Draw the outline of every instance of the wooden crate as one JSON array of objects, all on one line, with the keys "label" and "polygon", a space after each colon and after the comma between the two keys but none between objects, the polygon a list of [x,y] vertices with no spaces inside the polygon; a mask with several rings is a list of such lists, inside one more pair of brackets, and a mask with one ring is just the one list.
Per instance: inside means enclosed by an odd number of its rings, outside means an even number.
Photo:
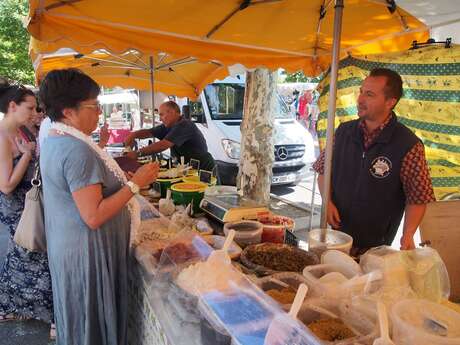
[{"label": "wooden crate", "polygon": [[460,200],[454,200],[450,201],[442,201],[429,204],[424,218],[420,226],[421,238],[422,242],[429,242],[431,247],[437,250],[445,263],[449,274],[451,286],[451,301],[460,302]]}]

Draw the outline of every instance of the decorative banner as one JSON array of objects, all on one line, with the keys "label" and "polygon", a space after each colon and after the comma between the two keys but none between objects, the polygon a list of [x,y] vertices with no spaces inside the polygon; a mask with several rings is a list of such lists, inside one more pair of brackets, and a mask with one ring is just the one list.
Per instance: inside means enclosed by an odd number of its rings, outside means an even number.
[{"label": "decorative banner", "polygon": [[[371,55],[360,58],[348,57],[341,60],[338,74],[337,93],[337,106],[335,122],[336,127],[341,123],[357,118],[357,109],[356,104],[360,86],[363,80],[373,68],[382,67],[393,69],[401,75],[403,80],[404,94],[394,111],[398,116],[399,121],[411,129],[424,143],[428,163],[437,200],[447,199],[454,194],[460,193],[460,45],[449,48],[434,46],[404,52],[381,55]],[[317,128],[321,148],[325,145],[327,122],[327,112],[330,77],[328,73],[319,86],[318,90],[321,95],[318,103],[320,112]]]}]

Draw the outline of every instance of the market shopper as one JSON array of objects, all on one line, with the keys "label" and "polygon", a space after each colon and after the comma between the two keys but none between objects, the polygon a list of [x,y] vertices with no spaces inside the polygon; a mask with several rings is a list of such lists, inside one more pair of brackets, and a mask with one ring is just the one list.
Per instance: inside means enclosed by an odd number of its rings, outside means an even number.
[{"label": "market shopper", "polygon": [[101,108],[97,100],[100,88],[90,77],[75,69],[49,71],[40,87],[40,97],[52,122],[48,137],[42,147],[40,160],[44,196],[45,222],[49,263],[52,280],[55,317],[57,329],[57,344],[102,345],[127,345],[127,336],[129,249],[130,234],[140,223],[139,205],[133,196],[143,186],[155,181],[159,168],[155,163],[146,164],[135,173],[129,182],[114,160],[91,140],[90,135],[96,128]]},{"label": "market shopper", "polygon": [[173,101],[169,101],[160,105],[159,111],[162,124],[151,129],[142,129],[132,133],[125,139],[125,146],[132,147],[136,138],[142,139],[155,137],[161,140],[136,151],[131,152],[127,155],[132,158],[161,152],[165,150],[170,149],[173,156],[179,160],[182,155],[187,163],[191,159],[196,159],[200,161],[200,169],[204,170],[213,171],[215,164],[214,160],[208,150],[205,138],[196,125],[192,121],[181,116],[179,106]]},{"label": "market shopper", "polygon": [[[372,70],[362,84],[357,102],[359,119],[343,123],[336,130],[334,142],[330,196],[322,196],[328,203],[327,221],[333,228],[341,230],[353,236],[354,252],[359,254],[371,247],[382,245],[391,245],[405,211],[403,234],[400,241],[401,249],[411,249],[415,248],[413,236],[425,213],[426,204],[435,200],[422,142],[413,132],[399,122],[393,110],[402,95],[402,81],[400,75],[389,69],[379,68]],[[319,174],[319,185],[322,192],[324,177],[324,161],[325,155],[323,150],[313,167]]]},{"label": "market shopper", "polygon": [[36,147],[34,134],[29,132],[25,135],[20,128],[32,127],[38,119],[36,99],[32,91],[24,87],[7,83],[0,84],[0,111],[6,115],[0,122],[0,221],[9,233],[8,247],[5,259],[0,268],[0,321],[23,319],[36,319],[51,323],[53,319],[51,280],[46,253],[31,252],[15,243],[13,238],[23,210],[26,192],[31,188],[31,179],[33,175],[37,158],[35,152]]}]

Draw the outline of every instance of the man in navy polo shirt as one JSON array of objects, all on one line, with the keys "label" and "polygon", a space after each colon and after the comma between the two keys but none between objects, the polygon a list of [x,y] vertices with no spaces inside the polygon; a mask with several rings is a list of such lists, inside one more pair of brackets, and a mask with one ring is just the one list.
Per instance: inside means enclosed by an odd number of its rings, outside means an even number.
[{"label": "man in navy polo shirt", "polygon": [[[392,244],[403,215],[405,213],[403,232],[400,242],[401,249],[411,249],[415,247],[413,236],[425,213],[426,204],[435,200],[422,142],[412,131],[399,122],[393,110],[402,95],[402,80],[398,73],[388,69],[380,68],[372,70],[362,84],[357,104],[359,119],[343,123],[337,129],[335,135],[332,164],[331,195],[322,198],[328,202],[327,222],[334,228],[350,234],[353,238],[353,254],[360,254],[372,247]],[[319,185],[322,190],[324,178],[324,150],[313,167],[319,174]]]},{"label": "man in navy polo shirt", "polygon": [[183,156],[187,164],[192,159],[196,159],[200,161],[200,169],[205,170],[212,171],[215,165],[212,155],[208,151],[206,141],[203,135],[193,122],[181,116],[179,106],[173,101],[169,101],[162,104],[159,108],[159,113],[162,124],[151,129],[143,129],[132,133],[125,139],[125,146],[132,147],[135,139],[138,138],[144,139],[154,137],[160,140],[139,150],[128,153],[128,157],[135,158],[161,152],[167,149],[171,150],[172,155],[178,159]]}]

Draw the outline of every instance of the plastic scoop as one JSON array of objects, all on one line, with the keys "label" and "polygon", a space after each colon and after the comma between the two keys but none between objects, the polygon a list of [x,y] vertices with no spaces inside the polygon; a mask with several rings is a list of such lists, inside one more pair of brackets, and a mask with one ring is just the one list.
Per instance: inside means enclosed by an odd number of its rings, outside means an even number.
[{"label": "plastic scoop", "polygon": [[160,213],[166,216],[168,216],[172,215],[175,211],[175,207],[174,203],[171,199],[171,190],[169,189],[167,189],[166,199],[160,199],[159,202],[159,207]]},{"label": "plastic scoop", "polygon": [[301,306],[303,302],[308,291],[307,285],[303,284],[303,283],[299,285],[297,292],[288,314],[294,319],[296,319]]},{"label": "plastic scoop", "polygon": [[314,304],[308,303],[307,303],[303,306],[309,309],[324,315],[334,319],[339,317],[338,316],[338,315],[324,308]]},{"label": "plastic scoop", "polygon": [[269,280],[274,283],[285,288],[289,288],[290,286],[286,283],[278,279],[271,277],[270,276]]},{"label": "plastic scoop", "polygon": [[377,304],[378,317],[379,321],[380,331],[380,337],[374,340],[373,345],[395,345],[395,343],[390,339],[389,335],[389,331],[387,314],[385,306],[382,301],[378,301]]},{"label": "plastic scoop", "polygon": [[264,345],[275,345],[298,344],[321,345],[319,339],[315,338],[308,333],[304,331],[299,322],[293,322],[291,318],[296,319],[301,306],[308,291],[307,285],[303,284],[300,284],[288,315],[281,313],[276,314],[269,326],[264,341]]},{"label": "plastic scoop", "polygon": [[228,233],[228,234],[224,243],[222,249],[212,251],[211,253],[207,259],[208,262],[212,262],[213,263],[218,262],[230,265],[231,263],[231,259],[229,255],[228,254],[228,250],[234,238],[235,234],[235,230],[231,229]]}]

